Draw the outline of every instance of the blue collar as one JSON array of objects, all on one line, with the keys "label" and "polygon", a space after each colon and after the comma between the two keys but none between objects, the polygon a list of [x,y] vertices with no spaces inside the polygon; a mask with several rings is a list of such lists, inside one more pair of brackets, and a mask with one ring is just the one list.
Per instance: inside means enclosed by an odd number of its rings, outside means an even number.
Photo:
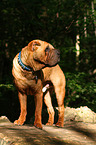
[{"label": "blue collar", "polygon": [[21,60],[21,52],[20,50],[18,57],[18,62],[20,66],[21,66],[23,70],[29,71],[33,71],[32,68],[29,67],[24,64],[23,63]]}]

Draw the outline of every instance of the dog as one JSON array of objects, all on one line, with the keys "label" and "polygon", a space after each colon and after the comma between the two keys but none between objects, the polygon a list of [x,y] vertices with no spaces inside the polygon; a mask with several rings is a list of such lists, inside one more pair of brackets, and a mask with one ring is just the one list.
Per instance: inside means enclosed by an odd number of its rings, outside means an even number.
[{"label": "dog", "polygon": [[65,87],[65,77],[63,72],[58,64],[60,60],[60,50],[56,49],[50,44],[44,41],[38,40],[33,40],[25,47],[17,54],[13,60],[13,65],[12,72],[14,80],[15,85],[18,91],[19,100],[20,104],[20,115],[18,119],[14,121],[14,124],[21,125],[23,125],[26,119],[27,111],[27,95],[34,95],[35,105],[35,117],[34,126],[40,129],[42,129],[42,122],[41,115],[42,111],[43,93],[45,89],[45,92],[44,101],[47,107],[48,112],[49,116],[48,123],[45,125],[53,125],[54,121],[54,111],[51,100],[51,96],[50,96],[53,91],[52,88],[54,88],[56,95],[58,106],[59,117],[56,126],[61,127],[63,127],[64,123],[64,107]]}]

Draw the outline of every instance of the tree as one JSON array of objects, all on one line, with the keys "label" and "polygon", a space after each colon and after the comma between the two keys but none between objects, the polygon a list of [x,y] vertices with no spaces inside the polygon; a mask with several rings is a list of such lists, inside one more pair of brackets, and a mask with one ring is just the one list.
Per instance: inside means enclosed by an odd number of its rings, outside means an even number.
[{"label": "tree", "polygon": [[[12,84],[12,77],[11,73],[12,65],[12,61],[15,55],[24,47],[31,41],[34,39],[39,39],[44,40],[50,43],[55,47],[60,49],[61,53],[61,60],[59,64],[66,75],[67,82],[66,91],[66,99],[70,98],[70,92],[73,97],[75,101],[78,96],[78,102],[80,101],[78,95],[79,91],[79,96],[83,95],[86,101],[86,97],[87,99],[87,105],[89,100],[90,103],[92,90],[93,91],[92,98],[94,97],[95,91],[95,75],[93,72],[96,67],[95,59],[96,61],[96,50],[95,52],[96,46],[96,13],[95,9],[96,5],[96,0],[89,0],[50,0],[41,0],[43,1],[35,0],[15,0],[17,1],[9,0],[1,0],[0,3],[0,61],[0,83],[4,84],[5,89],[6,88],[5,84]],[[82,73],[84,74],[84,79],[87,79],[84,83],[79,79]],[[5,91],[1,91],[1,99],[4,95]],[[68,103],[73,105],[74,103],[73,99],[69,99],[71,103]],[[76,41],[78,44],[79,50],[76,49]],[[90,96],[86,91],[88,88],[90,91]],[[90,88],[91,82],[94,87],[94,89]],[[74,84],[77,84],[77,88],[75,88]],[[85,88],[87,83],[87,89]],[[76,92],[74,94],[74,88]],[[78,53],[77,58],[75,57]],[[82,87],[83,84],[84,90]],[[7,91],[8,87],[5,90]],[[76,40],[76,36],[78,36],[77,38]],[[11,85],[11,89],[13,89],[12,87]],[[87,94],[89,97],[87,98]],[[95,100],[94,98],[94,102],[95,104]],[[78,26],[77,24],[78,21]]]}]

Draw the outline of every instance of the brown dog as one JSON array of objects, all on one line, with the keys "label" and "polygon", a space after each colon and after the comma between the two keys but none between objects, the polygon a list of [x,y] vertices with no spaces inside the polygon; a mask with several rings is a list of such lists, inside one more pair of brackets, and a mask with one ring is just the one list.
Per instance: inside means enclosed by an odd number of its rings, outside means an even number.
[{"label": "brown dog", "polygon": [[35,118],[34,125],[38,128],[42,128],[41,118],[42,106],[43,91],[42,90],[43,86],[49,85],[49,87],[47,91],[45,93],[44,100],[48,110],[49,118],[47,125],[53,125],[54,121],[54,110],[52,106],[50,94],[52,91],[51,87],[52,88],[53,87],[55,91],[58,104],[59,118],[57,124],[56,122],[56,126],[63,127],[64,119],[64,107],[65,87],[65,77],[62,71],[57,63],[59,62],[60,58],[60,54],[59,50],[55,49],[54,48],[52,45],[46,42],[39,40],[33,40],[27,46],[22,49],[20,53],[17,54],[13,61],[13,66],[12,73],[14,77],[14,81],[17,89],[20,103],[20,107],[21,111],[20,114],[19,119],[14,122],[16,124],[21,125],[25,122],[27,113],[27,95],[34,95],[35,101],[35,107],[36,105],[35,112]]}]

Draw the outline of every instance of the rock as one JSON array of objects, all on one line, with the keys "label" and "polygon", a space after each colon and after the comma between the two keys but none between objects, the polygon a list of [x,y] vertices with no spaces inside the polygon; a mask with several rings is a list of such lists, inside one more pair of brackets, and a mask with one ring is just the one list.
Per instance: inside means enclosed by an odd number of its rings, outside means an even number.
[{"label": "rock", "polygon": [[10,122],[11,123],[7,117],[5,116],[1,116],[0,119],[0,123],[2,123],[7,122],[5,123]]},{"label": "rock", "polygon": [[82,107],[82,106],[79,108],[75,108],[77,109],[68,107],[65,108],[65,112],[64,121],[75,121],[79,122],[92,123],[96,123],[96,113],[94,112],[86,106]]},{"label": "rock", "polygon": [[64,121],[74,121],[75,119],[76,113],[75,108],[66,107],[65,110],[64,117]]},{"label": "rock", "polygon": [[96,123],[96,113],[94,112],[86,106],[85,107],[81,107],[76,109],[76,114],[75,121],[80,121],[88,123]]}]

